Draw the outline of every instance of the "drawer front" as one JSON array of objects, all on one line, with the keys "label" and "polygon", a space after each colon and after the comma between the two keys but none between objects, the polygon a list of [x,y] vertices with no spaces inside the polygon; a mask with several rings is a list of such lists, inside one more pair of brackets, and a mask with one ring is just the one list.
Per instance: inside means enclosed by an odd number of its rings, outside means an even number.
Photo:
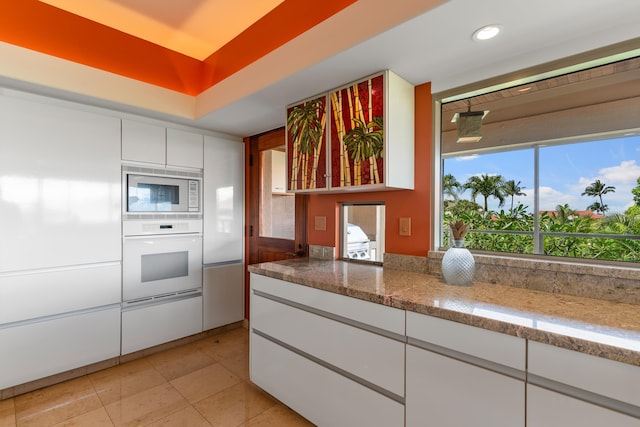
[{"label": "drawer front", "polygon": [[525,371],[526,359],[526,343],[524,339],[480,328],[407,311],[407,336],[431,344],[501,365],[521,371]]},{"label": "drawer front", "polygon": [[323,311],[397,334],[403,336],[405,335],[405,311],[382,305],[324,291],[252,273],[251,278],[251,288]]},{"label": "drawer front", "polygon": [[386,397],[345,377],[292,352],[252,332],[251,337],[251,380],[256,384],[318,426],[387,427],[404,426],[404,405]]},{"label": "drawer front", "polygon": [[253,294],[251,301],[251,325],[260,332],[274,338],[327,363],[392,392],[398,396],[404,396],[404,368],[405,346],[404,342],[398,341],[370,332],[278,302]]},{"label": "drawer front", "polygon": [[[528,362],[530,374],[593,393],[640,407],[640,367],[593,356],[536,342],[530,341]],[[536,381],[535,376],[532,381]]]},{"label": "drawer front", "polygon": [[512,378],[466,363],[408,345],[407,350],[407,380],[406,407],[407,427],[414,427],[429,425],[442,427],[449,426],[454,427],[471,426],[511,427],[524,426],[525,414],[525,381]]},{"label": "drawer front", "polygon": [[156,305],[133,309],[122,312],[122,354],[126,354],[202,332],[202,296]]},{"label": "drawer front", "polygon": [[0,389],[6,388],[102,361],[119,355],[120,337],[120,305],[95,311],[59,317],[48,320],[22,324],[14,327],[0,328]]},{"label": "drawer front", "polygon": [[9,275],[0,277],[0,324],[4,324],[109,305],[121,302],[121,267],[117,262],[31,272],[22,274]]},{"label": "drawer front", "polygon": [[563,427],[567,426],[596,427],[610,426],[621,427],[638,427],[640,423],[639,419],[564,395],[535,386],[527,385],[527,427]]}]

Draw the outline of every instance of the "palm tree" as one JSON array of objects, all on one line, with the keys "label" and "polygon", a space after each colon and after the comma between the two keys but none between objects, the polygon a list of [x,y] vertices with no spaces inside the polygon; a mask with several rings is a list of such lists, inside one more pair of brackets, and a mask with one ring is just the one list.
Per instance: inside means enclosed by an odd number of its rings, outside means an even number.
[{"label": "palm tree", "polygon": [[459,197],[459,192],[463,187],[461,183],[456,179],[454,175],[450,174],[443,175],[442,188],[443,195],[452,197],[453,201],[457,201]]},{"label": "palm tree", "polygon": [[[308,156],[313,154],[314,159],[319,155],[324,131],[324,100],[321,98],[317,98],[296,106],[292,108],[287,117],[287,128],[292,140],[293,156],[292,172],[290,189],[295,190],[299,188],[298,175],[300,168],[304,168],[302,172],[301,188],[307,188],[307,176]],[[315,187],[315,170],[313,170],[311,178],[312,182],[311,187]],[[314,161],[314,166],[318,163]]]},{"label": "palm tree", "polygon": [[484,197],[484,208],[485,212],[488,211],[488,197],[496,197],[499,201],[499,206],[503,206],[505,200],[503,192],[503,186],[504,184],[502,175],[491,175],[483,174],[480,176],[471,176],[464,185],[464,189],[471,189],[471,195],[474,201],[479,193]]},{"label": "palm tree", "polygon": [[510,209],[512,212],[513,208],[514,198],[516,196],[526,196],[526,193],[520,191],[525,187],[521,187],[521,181],[516,182],[513,180],[507,180],[503,185],[502,189],[503,195],[507,197],[511,197],[511,204]]},{"label": "palm tree", "polygon": [[608,206],[603,203],[602,195],[606,194],[610,192],[615,192],[615,186],[607,186],[598,179],[587,186],[584,191],[581,195],[586,195],[599,198],[599,202],[595,202],[587,208],[596,212],[600,212],[604,215],[607,209],[608,211]]},{"label": "palm tree", "polygon": [[[376,159],[382,155],[384,144],[384,135],[382,127],[383,125],[382,117],[376,117],[370,122],[365,124],[362,120],[354,117],[352,119],[354,126],[351,130],[346,133],[343,139],[350,156],[354,161],[354,167],[356,170],[356,184],[360,184],[360,178],[359,173],[361,162],[372,157]],[[378,179],[374,179],[374,183],[378,183]]]}]

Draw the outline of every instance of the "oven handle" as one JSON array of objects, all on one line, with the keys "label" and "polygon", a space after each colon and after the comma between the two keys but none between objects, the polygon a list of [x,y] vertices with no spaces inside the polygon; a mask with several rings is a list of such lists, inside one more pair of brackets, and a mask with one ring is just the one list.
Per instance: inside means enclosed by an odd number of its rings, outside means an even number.
[{"label": "oven handle", "polygon": [[151,234],[128,236],[124,236],[122,240],[135,240],[162,239],[195,238],[201,238],[203,237],[202,233],[173,233],[171,234]]}]

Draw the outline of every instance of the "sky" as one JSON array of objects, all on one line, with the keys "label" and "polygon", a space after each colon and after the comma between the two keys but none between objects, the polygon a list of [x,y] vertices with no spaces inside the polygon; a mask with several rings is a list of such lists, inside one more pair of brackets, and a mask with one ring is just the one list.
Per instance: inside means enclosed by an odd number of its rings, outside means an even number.
[{"label": "sky", "polygon": [[[637,184],[637,180],[640,176],[640,135],[623,138],[545,147],[540,148],[540,210],[555,210],[557,205],[567,203],[573,210],[584,210],[598,199],[581,195],[587,186],[598,179],[607,186],[615,186],[615,191],[603,195],[603,201],[609,208],[606,214],[621,213],[634,204],[631,191]],[[443,174],[453,174],[460,183],[464,184],[471,176],[484,174],[493,175],[502,175],[505,180],[520,181],[522,190],[527,195],[514,198],[514,206],[520,203],[528,207],[529,212],[533,211],[534,181],[534,149],[528,149],[501,153],[481,154],[445,159]],[[501,210],[496,199],[489,197],[489,210]],[[510,208],[510,197],[502,208],[506,211]],[[470,194],[468,190],[460,197],[470,199]],[[483,197],[479,195],[475,202],[483,204]]]}]

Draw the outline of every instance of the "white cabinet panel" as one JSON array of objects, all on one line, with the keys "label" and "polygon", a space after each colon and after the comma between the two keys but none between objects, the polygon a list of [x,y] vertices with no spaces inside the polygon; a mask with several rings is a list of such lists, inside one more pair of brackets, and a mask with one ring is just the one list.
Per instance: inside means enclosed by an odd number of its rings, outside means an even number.
[{"label": "white cabinet panel", "polygon": [[0,272],[115,261],[120,259],[121,174],[120,169],[120,119],[66,107],[39,97],[24,97],[1,95],[0,100],[0,237]]},{"label": "white cabinet panel", "polygon": [[240,263],[204,268],[203,291],[203,329],[207,330],[239,321],[244,320],[244,264]]},{"label": "white cabinet panel", "polygon": [[0,329],[0,389],[6,388],[118,356],[120,349],[120,305],[113,308],[67,316]]},{"label": "white cabinet panel", "polygon": [[431,425],[441,427],[477,426],[482,427],[511,427],[524,426],[525,418],[525,381],[518,380],[478,367],[427,351],[407,344],[406,427]]},{"label": "white cabinet panel", "polygon": [[198,333],[202,331],[202,296],[129,310],[122,312],[122,354],[126,354]]},{"label": "white cabinet panel", "polygon": [[404,425],[404,409],[403,405],[328,369],[283,348],[255,334],[251,334],[251,352],[260,356],[251,358],[251,380],[256,384],[320,427],[348,426],[353,427],[392,427]]},{"label": "white cabinet panel", "polygon": [[302,304],[378,328],[403,336],[405,335],[405,311],[378,304],[328,292],[252,273],[250,277],[252,288]]},{"label": "white cabinet panel", "polygon": [[122,159],[125,160],[165,165],[166,161],[166,130],[164,127],[152,124],[124,119],[122,121]]},{"label": "white cabinet panel", "polygon": [[526,352],[526,343],[524,339],[484,329],[407,311],[407,336],[423,341],[506,366],[523,371],[525,370]]},{"label": "white cabinet panel", "polygon": [[166,150],[167,154],[166,161],[167,165],[172,166],[187,167],[203,169],[203,135],[191,132],[169,128],[167,130],[167,141]]},{"label": "white cabinet panel", "polygon": [[633,405],[640,406],[640,367],[593,356],[536,342],[530,340],[528,367],[530,373],[542,377],[594,393],[622,401]]},{"label": "white cabinet panel", "polygon": [[564,427],[568,426],[597,427],[609,426],[614,427],[640,427],[640,419],[626,415],[558,393],[554,392],[532,385],[527,385],[527,427]]},{"label": "white cabinet panel", "polygon": [[327,363],[392,392],[399,396],[404,396],[404,368],[405,344],[379,335],[267,299],[256,295],[252,295],[251,302],[252,311],[251,320],[259,331],[286,343]]},{"label": "white cabinet panel", "polygon": [[46,271],[37,271],[15,275],[0,276],[0,324],[3,324],[108,305],[121,302],[121,268],[120,263],[110,264],[86,266],[68,269],[62,269]]},{"label": "white cabinet panel", "polygon": [[203,187],[204,241],[204,250],[203,263],[207,264],[239,260],[243,259],[244,203],[244,143],[206,136],[204,142],[204,180]]}]

